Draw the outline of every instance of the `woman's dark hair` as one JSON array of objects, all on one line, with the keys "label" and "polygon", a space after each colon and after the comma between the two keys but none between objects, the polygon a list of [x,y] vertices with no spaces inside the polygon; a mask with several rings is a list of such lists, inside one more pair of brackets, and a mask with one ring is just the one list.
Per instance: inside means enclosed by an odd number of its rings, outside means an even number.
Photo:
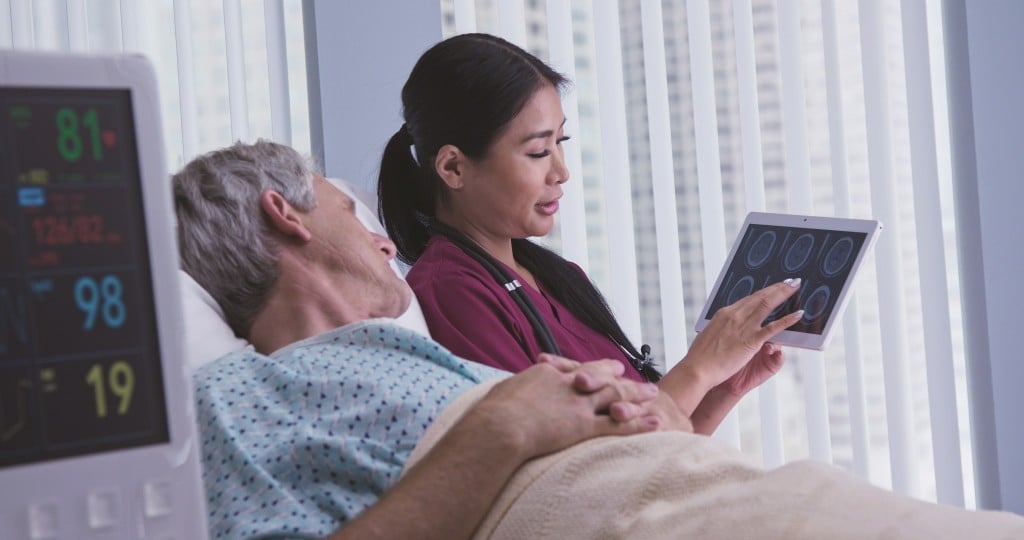
[{"label": "woman's dark hair", "polygon": [[486,34],[462,34],[439,42],[424,53],[417,62],[403,88],[401,96],[405,123],[389,141],[385,148],[380,168],[378,186],[379,214],[397,248],[399,259],[411,265],[421,255],[429,239],[426,223],[435,217],[435,207],[447,193],[434,167],[435,157],[442,146],[452,144],[471,160],[482,160],[502,131],[540,88],[550,85],[561,91],[569,81],[534,56],[498,37]]},{"label": "woman's dark hair", "polygon": [[[435,208],[447,196],[442,181],[434,168],[434,160],[440,148],[448,144],[456,146],[471,160],[483,159],[498,136],[540,88],[549,85],[561,91],[570,84],[568,80],[538,58],[509,42],[496,36],[475,33],[458,35],[442,41],[427,50],[418,60],[402,90],[404,124],[389,140],[383,153],[378,182],[378,213],[397,249],[399,260],[412,265],[424,251],[431,235],[427,225],[436,217]],[[578,270],[562,257],[525,239],[513,239],[514,258],[532,273],[562,303],[579,319],[593,329],[607,335],[635,360],[643,357],[626,337],[599,291],[587,280],[581,279]]]}]

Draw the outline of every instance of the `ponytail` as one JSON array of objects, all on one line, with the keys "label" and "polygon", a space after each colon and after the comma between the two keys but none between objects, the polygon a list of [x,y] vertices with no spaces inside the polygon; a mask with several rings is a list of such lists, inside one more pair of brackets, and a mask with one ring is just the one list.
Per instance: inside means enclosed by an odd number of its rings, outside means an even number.
[{"label": "ponytail", "polygon": [[378,180],[378,216],[385,226],[388,235],[396,245],[398,259],[407,264],[413,264],[425,250],[429,237],[425,221],[434,215],[434,202],[435,182],[432,175],[422,175],[418,164],[412,154],[413,141],[405,123],[390,139],[383,153]]}]

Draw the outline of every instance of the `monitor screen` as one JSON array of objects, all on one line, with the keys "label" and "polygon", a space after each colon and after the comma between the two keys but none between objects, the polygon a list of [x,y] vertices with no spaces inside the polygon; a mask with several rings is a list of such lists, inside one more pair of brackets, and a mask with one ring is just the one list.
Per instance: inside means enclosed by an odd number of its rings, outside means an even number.
[{"label": "monitor screen", "polygon": [[148,246],[130,90],[0,87],[0,114],[4,115],[0,137],[0,396],[0,467],[166,442],[169,438],[148,249],[170,249],[174,246]]}]

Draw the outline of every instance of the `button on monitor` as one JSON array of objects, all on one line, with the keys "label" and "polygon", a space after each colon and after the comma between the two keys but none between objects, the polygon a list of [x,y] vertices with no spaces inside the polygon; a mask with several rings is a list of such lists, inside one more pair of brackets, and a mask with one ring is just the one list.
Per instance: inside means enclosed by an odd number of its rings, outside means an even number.
[{"label": "button on monitor", "polygon": [[89,527],[93,529],[104,529],[112,527],[117,522],[118,512],[118,496],[116,492],[112,490],[101,490],[90,494],[87,501],[87,516]]},{"label": "button on monitor", "polygon": [[33,540],[47,540],[57,538],[59,530],[58,510],[56,504],[51,502],[42,502],[30,505],[28,512],[29,538]]}]

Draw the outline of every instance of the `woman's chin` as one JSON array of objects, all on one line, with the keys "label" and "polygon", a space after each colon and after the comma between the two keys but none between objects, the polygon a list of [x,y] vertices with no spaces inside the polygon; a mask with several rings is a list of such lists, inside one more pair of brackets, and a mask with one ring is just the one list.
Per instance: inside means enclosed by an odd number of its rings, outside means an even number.
[{"label": "woman's chin", "polygon": [[548,216],[544,219],[528,228],[528,236],[533,237],[543,237],[548,235],[553,230],[554,222],[554,216]]}]

